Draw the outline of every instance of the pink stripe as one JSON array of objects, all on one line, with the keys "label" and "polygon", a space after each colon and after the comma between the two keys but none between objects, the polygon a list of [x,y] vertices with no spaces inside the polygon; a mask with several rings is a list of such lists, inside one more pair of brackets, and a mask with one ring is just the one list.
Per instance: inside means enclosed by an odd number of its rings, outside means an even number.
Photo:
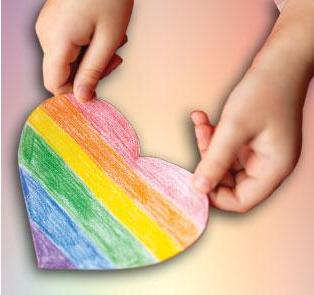
[{"label": "pink stripe", "polygon": [[103,100],[94,100],[83,103],[77,101],[72,94],[68,94],[67,96],[73,104],[80,108],[86,119],[91,122],[94,128],[100,132],[105,139],[118,154],[122,155],[125,161],[130,164],[139,158],[140,154],[139,142],[136,134],[133,128],[120,112],[107,102]]},{"label": "pink stripe", "polygon": [[[182,168],[157,158],[145,157],[140,157],[140,147],[138,139],[134,130],[130,124],[121,113],[120,113],[111,105],[107,102],[102,100],[93,100],[85,103],[81,103],[76,100],[73,95],[67,95],[73,104],[79,107],[85,117],[118,154],[122,156],[126,162],[156,190],[164,196],[167,200],[171,202],[196,224],[201,231],[207,222],[208,212],[208,200],[206,196],[193,190],[190,184],[190,179],[192,174]],[[180,182],[180,188],[176,185]]]},{"label": "pink stripe", "polygon": [[[180,167],[165,161],[158,158],[146,157],[140,157],[136,163],[136,172],[149,182],[154,189],[158,191],[183,211],[185,215],[191,218],[200,229],[204,228],[208,217],[208,208],[206,196],[194,191],[191,185],[190,186],[192,174]],[[180,187],[176,186],[180,182]],[[195,196],[192,198],[189,196]]]}]

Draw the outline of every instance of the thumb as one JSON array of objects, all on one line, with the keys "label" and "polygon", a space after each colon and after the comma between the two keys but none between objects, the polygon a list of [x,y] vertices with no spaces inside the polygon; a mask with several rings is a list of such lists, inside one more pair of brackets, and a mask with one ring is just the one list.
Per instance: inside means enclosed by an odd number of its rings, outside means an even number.
[{"label": "thumb", "polygon": [[193,183],[196,189],[204,193],[208,193],[215,188],[218,183],[222,180],[236,159],[238,151],[240,150],[241,146],[247,143],[251,136],[251,134],[243,127],[239,128],[230,121],[223,120],[218,125],[207,151],[195,171],[193,179]]},{"label": "thumb", "polygon": [[100,29],[96,29],[95,33],[91,42],[80,64],[74,80],[74,94],[77,99],[81,101],[85,101],[90,100],[93,96],[96,87],[99,80],[103,78],[105,70],[114,54],[117,46],[111,41],[105,37],[107,35]]}]

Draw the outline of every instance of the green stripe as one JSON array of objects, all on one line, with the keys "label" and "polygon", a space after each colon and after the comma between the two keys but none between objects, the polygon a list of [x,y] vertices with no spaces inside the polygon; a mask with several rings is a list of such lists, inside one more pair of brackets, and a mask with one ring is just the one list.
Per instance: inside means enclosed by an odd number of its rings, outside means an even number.
[{"label": "green stripe", "polygon": [[19,151],[19,163],[25,166],[42,184],[47,189],[58,204],[66,210],[71,217],[111,260],[119,268],[141,266],[153,263],[155,260],[147,250],[120,224],[106,210],[93,196],[85,185],[69,168],[64,162],[44,141],[30,126],[26,125],[23,130]]}]

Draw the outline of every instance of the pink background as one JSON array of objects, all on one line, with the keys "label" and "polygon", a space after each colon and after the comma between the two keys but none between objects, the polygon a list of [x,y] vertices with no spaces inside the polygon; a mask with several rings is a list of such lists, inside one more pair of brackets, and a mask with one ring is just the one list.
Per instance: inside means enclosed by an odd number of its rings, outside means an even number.
[{"label": "pink background", "polygon": [[[34,24],[37,12],[43,1],[36,0],[30,1],[4,0],[2,4],[3,14],[3,69],[2,134],[3,148],[2,187],[3,288],[4,294],[61,294],[268,294],[314,294],[314,189],[313,185],[314,165],[314,86],[306,102],[304,118],[304,143],[301,159],[295,172],[272,197],[255,210],[245,215],[233,215],[212,210],[210,224],[203,238],[187,253],[165,264],[140,270],[111,273],[47,272],[38,270],[35,265],[34,255],[17,173],[17,146],[22,125],[28,113],[43,99],[50,95],[43,89],[40,69],[41,53],[34,35]],[[120,52],[125,59],[123,65],[100,85],[97,94],[107,98],[127,116],[137,131],[142,145],[142,154],[158,156],[191,170],[195,167],[198,159],[188,113],[198,106],[208,110],[212,118],[216,118],[224,100],[233,85],[238,81],[270,30],[278,14],[272,0],[197,0],[161,0],[157,1],[137,0],[129,31],[129,42]]]}]

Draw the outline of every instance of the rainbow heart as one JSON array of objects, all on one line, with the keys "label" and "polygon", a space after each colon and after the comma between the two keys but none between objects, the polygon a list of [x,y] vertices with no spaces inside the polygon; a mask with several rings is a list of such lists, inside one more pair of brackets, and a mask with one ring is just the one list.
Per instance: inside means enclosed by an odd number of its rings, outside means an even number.
[{"label": "rainbow heart", "polygon": [[190,184],[191,173],[179,167],[157,158],[140,157],[138,138],[130,124],[113,106],[103,100],[95,99],[86,103],[78,103],[72,94],[55,97],[45,101],[31,113],[23,129],[19,149],[19,164],[21,181],[39,267],[50,269],[121,269],[145,266],[161,262],[177,255],[186,249],[198,239],[206,227],[208,216],[208,199],[203,195],[193,190]]}]

